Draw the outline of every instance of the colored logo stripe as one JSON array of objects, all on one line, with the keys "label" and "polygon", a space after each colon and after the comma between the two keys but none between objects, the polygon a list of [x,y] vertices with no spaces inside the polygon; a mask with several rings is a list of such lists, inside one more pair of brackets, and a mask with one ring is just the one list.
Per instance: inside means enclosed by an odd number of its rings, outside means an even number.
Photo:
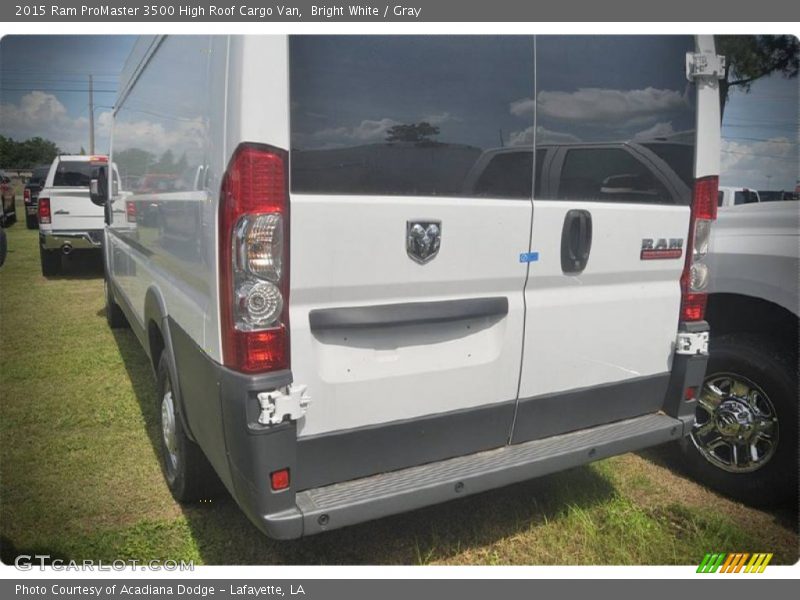
[{"label": "colored logo stripe", "polygon": [[741,572],[746,573],[763,573],[766,567],[773,557],[773,553],[707,553],[699,565],[696,572],[701,573],[737,573]]}]

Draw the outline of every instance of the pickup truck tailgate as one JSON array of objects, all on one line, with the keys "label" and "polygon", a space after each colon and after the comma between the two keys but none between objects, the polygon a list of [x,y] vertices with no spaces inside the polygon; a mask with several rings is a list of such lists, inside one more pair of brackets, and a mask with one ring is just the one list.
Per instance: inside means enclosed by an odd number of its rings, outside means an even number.
[{"label": "pickup truck tailgate", "polygon": [[52,230],[57,231],[86,231],[102,229],[104,225],[103,208],[95,205],[90,200],[88,188],[51,188],[46,194],[44,190],[40,196],[46,196],[50,198]]}]

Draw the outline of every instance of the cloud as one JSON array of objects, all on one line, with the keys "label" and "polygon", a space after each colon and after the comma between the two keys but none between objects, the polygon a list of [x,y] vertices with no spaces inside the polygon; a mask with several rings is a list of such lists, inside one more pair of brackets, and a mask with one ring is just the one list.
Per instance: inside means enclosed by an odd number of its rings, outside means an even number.
[{"label": "cloud", "polygon": [[383,118],[378,120],[363,120],[357,125],[353,127],[340,127],[323,129],[310,133],[297,133],[293,135],[293,143],[301,148],[332,148],[373,143],[384,141],[390,128],[401,123],[391,118]]},{"label": "cloud", "polygon": [[659,122],[644,130],[638,132],[634,134],[633,139],[638,140],[644,140],[656,138],[666,138],[674,135],[676,132],[671,122]]},{"label": "cloud", "polygon": [[[569,133],[553,131],[540,126],[536,127],[536,139],[537,143],[565,144],[580,142],[580,138],[574,135]],[[531,126],[523,130],[509,133],[509,146],[531,145],[533,142],[533,135],[534,127]]]},{"label": "cloud", "polygon": [[[158,117],[130,117],[132,113],[128,112],[125,119],[113,123],[112,113],[107,111],[95,111],[95,150],[99,153],[108,153],[109,141],[113,124],[116,150],[137,147],[159,155],[170,149],[177,158],[185,152],[191,160],[193,152],[200,152],[205,135],[205,125],[201,117],[189,119],[170,119]],[[89,150],[89,119],[85,116],[73,117],[55,95],[39,91],[33,91],[21,97],[18,104],[10,103],[0,104],[0,120],[4,135],[20,140],[38,136],[53,141],[64,152],[77,152],[82,148]]]},{"label": "cloud", "polygon": [[797,140],[790,140],[784,137],[776,137],[763,141],[739,141],[731,139],[723,139],[721,150],[721,185],[752,188],[757,189],[793,190],[800,176],[798,165],[798,149]]},{"label": "cloud", "polygon": [[460,122],[462,119],[455,117],[446,111],[440,114],[433,114],[423,117],[420,121],[429,123],[434,126],[443,124],[449,122]]},{"label": "cloud", "polygon": [[[134,120],[129,120],[132,113],[127,113],[124,118],[113,124],[114,128],[115,151],[131,148],[140,148],[159,156],[169,149],[176,158],[185,153],[190,161],[202,159],[203,141],[206,136],[206,125],[201,117],[186,119],[161,119],[153,120],[145,118]],[[112,125],[112,113],[105,113],[98,118],[98,129],[104,132],[109,132]]]},{"label": "cloud", "polygon": [[[79,151],[81,145],[88,150],[89,144],[89,118],[84,116],[71,117],[66,108],[55,95],[36,90],[28,93],[21,97],[18,103],[0,103],[0,120],[4,135],[20,140],[38,136],[53,141],[64,151]],[[108,146],[107,132],[95,131],[96,151],[105,152]],[[98,118],[110,113],[97,111]]]},{"label": "cloud", "polygon": [[644,121],[670,111],[678,111],[689,108],[687,99],[680,91],[648,87],[643,89],[621,90],[598,88],[581,88],[574,92],[552,91],[543,91],[538,93],[538,106],[532,98],[525,98],[512,102],[509,107],[511,114],[521,117],[531,114],[536,106],[539,115],[553,119],[598,124],[609,124],[616,125],[623,122]]}]

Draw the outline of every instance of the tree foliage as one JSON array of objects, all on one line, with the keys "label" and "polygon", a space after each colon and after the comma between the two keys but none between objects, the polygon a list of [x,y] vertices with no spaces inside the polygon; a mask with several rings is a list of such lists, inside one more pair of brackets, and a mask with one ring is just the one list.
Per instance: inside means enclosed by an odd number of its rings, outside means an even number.
[{"label": "tree foliage", "polygon": [[789,35],[727,35],[717,37],[717,51],[726,57],[725,77],[720,83],[720,102],[723,110],[732,90],[739,89],[747,93],[754,81],[777,72],[787,79],[797,77],[800,57],[800,45],[797,37]]},{"label": "tree foliage", "polygon": [[31,138],[23,141],[16,141],[11,138],[0,135],[0,167],[10,169],[26,169],[42,164],[49,164],[59,154],[59,148],[51,141],[38,137]]},{"label": "tree foliage", "polygon": [[427,143],[432,143],[431,137],[438,135],[440,131],[439,127],[434,126],[424,120],[423,122],[418,123],[394,125],[388,130],[386,138],[387,142]]}]

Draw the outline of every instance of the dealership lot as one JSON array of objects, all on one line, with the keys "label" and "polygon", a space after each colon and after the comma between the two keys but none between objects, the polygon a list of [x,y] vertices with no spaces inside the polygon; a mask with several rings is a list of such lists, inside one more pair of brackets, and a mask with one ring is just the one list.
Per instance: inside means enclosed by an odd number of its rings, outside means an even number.
[{"label": "dealership lot", "polygon": [[334,564],[697,564],[707,551],[774,551],[773,565],[798,561],[797,517],[788,509],[771,512],[754,510],[711,493],[669,468],[668,452],[659,451],[641,455],[625,455],[552,476],[435,507],[302,540],[275,543],[257,532],[228,496],[182,508],[171,497],[158,467],[155,388],[147,359],[130,330],[110,332],[103,313],[102,266],[98,261],[70,256],[61,275],[47,280],[40,275],[36,233],[16,224],[7,230],[10,253],[0,275],[0,416],[2,500],[1,529],[3,559],[31,550],[61,558],[193,560],[211,564]]}]

